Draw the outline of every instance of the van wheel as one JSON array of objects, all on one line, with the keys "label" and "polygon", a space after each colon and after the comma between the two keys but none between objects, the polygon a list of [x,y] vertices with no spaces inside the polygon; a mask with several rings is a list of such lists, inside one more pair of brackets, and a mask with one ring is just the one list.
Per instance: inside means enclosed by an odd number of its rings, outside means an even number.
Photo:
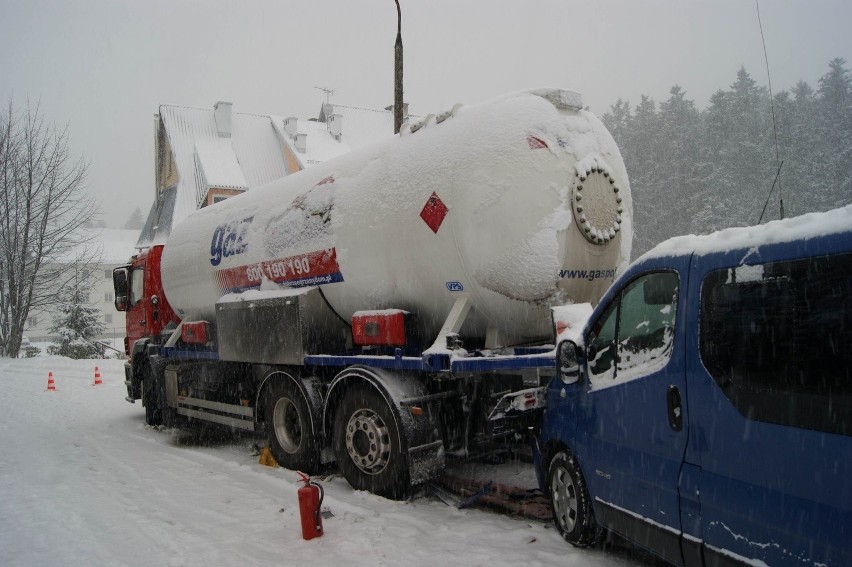
[{"label": "van wheel", "polygon": [[359,490],[364,490],[389,498],[399,500],[408,496],[409,478],[407,463],[401,447],[403,441],[391,409],[383,397],[372,388],[352,387],[345,395],[336,412],[334,423],[334,447],[339,468],[352,487]]},{"label": "van wheel", "polygon": [[314,434],[310,410],[303,394],[291,380],[277,380],[266,389],[264,400],[264,411],[269,447],[279,465],[292,470],[300,470],[308,474],[318,473],[319,454],[317,442]]},{"label": "van wheel", "polygon": [[547,486],[553,512],[553,518],[557,529],[566,541],[577,547],[586,547],[597,542],[600,532],[595,521],[585,480],[575,457],[569,451],[559,451],[552,460],[548,469]]}]

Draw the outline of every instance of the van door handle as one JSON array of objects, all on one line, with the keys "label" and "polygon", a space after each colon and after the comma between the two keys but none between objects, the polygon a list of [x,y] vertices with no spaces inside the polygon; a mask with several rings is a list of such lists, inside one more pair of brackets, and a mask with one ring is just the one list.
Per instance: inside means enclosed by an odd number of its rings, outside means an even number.
[{"label": "van door handle", "polygon": [[678,388],[674,385],[670,385],[667,392],[667,401],[669,425],[675,431],[681,431],[683,422],[681,398]]}]

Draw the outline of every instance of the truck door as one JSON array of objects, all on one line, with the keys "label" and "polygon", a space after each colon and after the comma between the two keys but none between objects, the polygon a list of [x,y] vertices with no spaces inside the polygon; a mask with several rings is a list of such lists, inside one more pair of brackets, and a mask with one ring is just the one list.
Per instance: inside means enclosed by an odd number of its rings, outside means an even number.
[{"label": "truck door", "polygon": [[590,388],[588,393],[594,412],[591,450],[593,467],[585,473],[595,499],[595,512],[598,522],[659,553],[673,563],[682,563],[680,547],[679,475],[687,441],[686,398],[683,352],[683,312],[681,297],[681,274],[687,274],[689,258],[679,258],[658,267],[645,266],[642,273],[627,282],[596,321],[591,322],[590,335],[587,339],[587,366]]},{"label": "truck door", "polygon": [[126,328],[130,351],[132,353],[133,343],[137,340],[148,335],[146,302],[144,300],[145,262],[138,263],[134,262],[131,266],[128,278],[129,287],[126,313]]}]

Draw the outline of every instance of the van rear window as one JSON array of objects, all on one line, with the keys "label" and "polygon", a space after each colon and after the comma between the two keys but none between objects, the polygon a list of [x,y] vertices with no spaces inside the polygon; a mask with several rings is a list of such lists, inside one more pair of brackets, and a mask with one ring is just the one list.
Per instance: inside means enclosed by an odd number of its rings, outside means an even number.
[{"label": "van rear window", "polygon": [[852,436],[852,253],[717,270],[708,274],[702,285],[700,326],[700,349],[702,362],[728,397],[744,416],[757,420]]}]

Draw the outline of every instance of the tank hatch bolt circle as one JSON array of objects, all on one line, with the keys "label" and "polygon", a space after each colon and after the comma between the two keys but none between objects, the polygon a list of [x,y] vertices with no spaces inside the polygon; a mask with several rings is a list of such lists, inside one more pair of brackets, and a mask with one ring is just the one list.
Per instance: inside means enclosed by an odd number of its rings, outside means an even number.
[{"label": "tank hatch bolt circle", "polygon": [[622,222],[621,214],[624,210],[620,193],[620,188],[615,182],[613,174],[603,165],[597,164],[594,167],[579,169],[575,173],[573,188],[573,210],[575,214],[575,221],[588,242],[597,245],[604,245],[612,241],[616,236],[617,230]]}]

